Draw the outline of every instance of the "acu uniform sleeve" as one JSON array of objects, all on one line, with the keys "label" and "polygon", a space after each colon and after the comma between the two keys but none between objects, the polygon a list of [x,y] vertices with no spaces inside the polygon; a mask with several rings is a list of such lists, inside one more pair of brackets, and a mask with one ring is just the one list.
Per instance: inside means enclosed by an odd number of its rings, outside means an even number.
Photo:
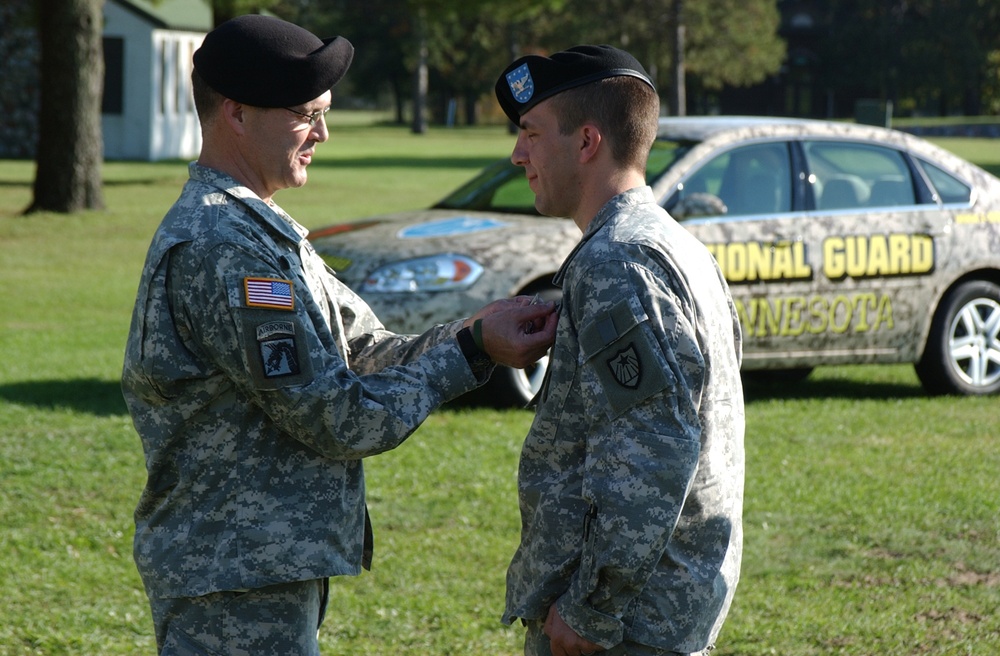
[{"label": "acu uniform sleeve", "polygon": [[595,414],[587,437],[583,495],[590,504],[580,566],[571,579],[569,590],[556,603],[561,617],[580,634],[607,648],[622,642],[624,629],[621,618],[630,601],[640,593],[662,556],[678,518],[697,465],[700,447],[698,426],[689,424],[687,380],[678,364],[690,324],[681,316],[676,297],[649,271],[632,263],[611,261],[596,265],[580,282],[573,297],[583,302],[571,311],[586,319],[580,330],[583,400]]},{"label": "acu uniform sleeve", "polygon": [[352,371],[360,375],[373,374],[393,365],[404,364],[412,361],[431,348],[445,341],[454,339],[462,325],[462,320],[431,327],[419,335],[397,334],[385,329],[380,320],[362,298],[336,278],[332,270],[326,267],[329,283],[336,297],[350,351],[349,364]]},{"label": "acu uniform sleeve", "polygon": [[455,341],[439,343],[405,364],[360,376],[348,369],[326,324],[318,314],[306,288],[244,249],[224,243],[203,259],[192,277],[174,280],[174,298],[186,314],[190,344],[212,362],[282,430],[330,457],[345,458],[364,457],[396,447],[440,404],[473,388],[478,384]]}]

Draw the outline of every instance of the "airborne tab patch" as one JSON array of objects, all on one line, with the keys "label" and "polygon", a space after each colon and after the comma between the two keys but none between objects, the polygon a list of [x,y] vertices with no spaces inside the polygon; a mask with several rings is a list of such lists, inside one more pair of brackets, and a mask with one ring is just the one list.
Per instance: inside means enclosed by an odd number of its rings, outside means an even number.
[{"label": "airborne tab patch", "polygon": [[246,306],[252,307],[287,310],[294,310],[293,282],[289,280],[266,278],[253,278],[249,277],[244,279]]},{"label": "airborne tab patch", "polygon": [[267,323],[257,327],[257,338],[259,345],[262,368],[265,377],[272,378],[299,374],[301,371],[295,339],[294,325],[290,322],[280,321]]}]

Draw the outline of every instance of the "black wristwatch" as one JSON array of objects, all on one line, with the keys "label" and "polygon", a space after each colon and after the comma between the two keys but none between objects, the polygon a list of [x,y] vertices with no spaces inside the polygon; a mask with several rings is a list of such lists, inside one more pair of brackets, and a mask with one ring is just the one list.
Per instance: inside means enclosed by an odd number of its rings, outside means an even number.
[{"label": "black wristwatch", "polygon": [[481,375],[487,372],[495,365],[488,354],[477,345],[471,329],[467,327],[460,329],[456,336],[459,346],[471,369],[478,379]]}]

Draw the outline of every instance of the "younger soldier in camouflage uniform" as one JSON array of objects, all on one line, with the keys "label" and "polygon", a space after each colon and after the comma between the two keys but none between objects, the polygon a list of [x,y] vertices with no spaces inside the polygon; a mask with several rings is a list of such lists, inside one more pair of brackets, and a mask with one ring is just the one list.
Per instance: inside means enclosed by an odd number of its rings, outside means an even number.
[{"label": "younger soldier in camouflage uniform", "polygon": [[243,16],[217,27],[194,55],[193,84],[205,145],[183,191],[155,234],[143,271],[125,355],[122,389],[144,448],[149,479],[135,513],[134,555],[150,601],[160,654],[318,654],[317,629],[323,618],[328,576],[355,575],[371,561],[371,533],[365,506],[362,458],[399,446],[436,406],[475,387],[487,377],[494,361],[522,367],[546,353],[554,334],[553,310],[505,300],[490,305],[470,320],[437,327],[418,337],[387,333],[365,303],[336,280],[305,239],[307,231],[272,202],[276,190],[303,185],[315,146],[329,137],[324,120],[333,87],[349,66],[354,48],[343,38],[321,40],[295,25],[265,16]]},{"label": "younger soldier in camouflage uniform", "polygon": [[572,217],[584,235],[555,278],[563,293],[556,339],[536,416],[522,450],[518,481],[522,526],[521,542],[508,569],[505,623],[520,618],[527,626],[525,654],[569,656],[599,652],[645,656],[700,653],[712,647],[732,601],[741,562],[744,459],[744,408],[740,376],[741,336],[735,308],[722,274],[708,251],[659,207],[644,180],[646,159],[656,133],[659,104],[653,85],[639,63],[627,53],[607,46],[580,46],[548,57],[528,56],[514,61],[497,80],[496,95],[509,118],[521,127],[511,160],[524,168],[541,214]]}]

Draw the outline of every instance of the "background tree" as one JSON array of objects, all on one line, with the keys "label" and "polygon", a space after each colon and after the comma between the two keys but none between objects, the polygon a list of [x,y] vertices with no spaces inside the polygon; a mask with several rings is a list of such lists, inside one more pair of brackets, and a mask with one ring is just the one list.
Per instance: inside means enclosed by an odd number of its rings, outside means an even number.
[{"label": "background tree", "polygon": [[356,58],[347,81],[356,95],[373,99],[389,91],[394,97],[398,123],[404,122],[403,109],[408,100],[411,107],[424,107],[421,94],[404,95],[408,90],[424,88],[410,83],[425,60],[432,99],[429,104],[441,114],[449,99],[462,98],[467,122],[477,122],[476,100],[489,96],[498,71],[523,52],[552,52],[582,43],[607,43],[625,48],[642,61],[662,92],[673,98],[671,113],[686,112],[684,83],[690,78],[699,92],[716,90],[728,85],[746,86],[759,82],[780,69],[786,45],[777,35],[780,18],[775,0],[605,0],[597,4],[589,0],[369,0],[363,4],[354,0],[279,0],[274,11],[321,34],[344,34],[356,45]]},{"label": "background tree", "polygon": [[[445,108],[459,96],[464,97],[466,121],[471,124],[477,121],[476,101],[492,90],[497,75],[516,54],[504,45],[509,43],[507,25],[527,25],[532,17],[537,18],[544,14],[559,14],[564,4],[563,0],[411,0],[411,10],[424,18],[418,48],[427,53],[427,63],[443,84],[438,99],[438,111],[443,117],[446,113]],[[420,100],[414,95],[415,108]]]},{"label": "background tree", "polygon": [[439,79],[443,92],[442,103],[461,101],[465,122],[470,125],[477,123],[482,98],[492,98],[494,84],[500,71],[512,60],[521,54],[520,46],[526,42],[530,44],[536,34],[544,32],[542,27],[553,23],[563,4],[562,0],[551,0],[547,3],[532,2],[522,3],[481,1],[477,3],[463,2],[452,7],[449,15],[442,15],[434,22],[431,43],[445,45],[432,48],[430,62]]},{"label": "background tree", "polygon": [[[36,156],[36,175],[33,187],[33,201],[24,213],[43,211],[66,212],[104,208],[102,184],[103,142],[101,127],[101,103],[104,75],[103,43],[102,38],[104,0],[38,0],[38,31],[40,43],[40,88]],[[240,14],[256,12],[274,5],[277,0],[208,0],[217,23]]]},{"label": "background tree", "polygon": [[[368,0],[362,4],[354,0],[280,0],[273,8],[277,14],[302,25],[320,35],[344,34],[355,46],[355,58],[350,73],[341,85],[341,97],[346,94],[380,104],[390,97],[398,124],[406,123],[406,109],[428,107],[443,120],[449,99],[463,100],[465,120],[471,124],[478,120],[477,101],[491,91],[497,74],[518,52],[515,44],[533,44],[536,24],[547,24],[564,4],[566,0]],[[422,98],[414,82],[423,60],[427,64],[428,98]],[[421,11],[425,38],[421,39]]]},{"label": "background tree", "polygon": [[[699,92],[719,90],[726,86],[747,86],[760,82],[779,71],[785,54],[785,43],[778,35],[780,19],[776,0],[608,0],[595,5],[587,0],[568,0],[560,21],[553,21],[554,30],[540,37],[539,42],[558,50],[580,43],[606,43],[628,50],[642,62],[662,95],[672,100],[668,106],[671,114],[684,115],[691,104],[686,88],[690,84]],[[680,57],[674,50],[682,47]]]},{"label": "background tree", "polygon": [[[915,97],[921,100],[925,109],[931,109],[942,115],[957,113],[976,115],[982,112],[982,91],[989,74],[989,54],[1000,47],[1000,4],[995,0],[915,0],[900,7],[892,17],[897,40],[904,36],[902,52],[892,62],[907,86],[912,87]],[[891,85],[888,89],[891,98],[899,87]]]},{"label": "background tree", "polygon": [[[260,13],[271,8],[276,5],[278,0],[205,0],[212,7],[213,17],[213,24],[217,26],[223,22],[232,18],[245,14]],[[164,0],[153,0],[155,4]]]},{"label": "background tree", "polygon": [[64,212],[103,208],[102,180],[103,144],[101,129],[101,102],[104,70],[101,32],[103,0],[39,0],[40,70],[40,103],[33,202],[25,212],[47,211]]},{"label": "background tree", "polygon": [[684,0],[673,0],[670,12],[670,19],[672,35],[671,69],[673,73],[671,77],[669,110],[672,115],[685,116],[687,112],[686,89],[686,27],[684,19]]},{"label": "background tree", "polygon": [[[819,72],[834,97],[848,101],[860,97],[891,101],[897,111],[944,115],[960,112],[971,115],[980,113],[991,96],[983,98],[997,82],[997,67],[992,62],[1000,47],[1000,4],[994,0],[831,0],[822,18],[827,33],[817,47],[822,66]],[[838,115],[850,115],[852,108],[840,103],[833,112]]]},{"label": "background tree", "polygon": [[696,77],[701,87],[711,91],[718,91],[725,86],[744,87],[759,83],[780,70],[786,53],[786,44],[778,35],[781,17],[775,0],[720,0],[700,1],[688,0],[684,5],[683,18],[686,24],[686,60],[689,74]]},{"label": "background tree", "polygon": [[407,65],[412,53],[414,24],[405,0],[368,0],[363,3],[351,0],[283,0],[273,8],[281,16],[305,27],[322,38],[341,34],[355,46],[354,59],[348,76],[341,82],[334,100],[348,96],[377,105],[385,105],[387,100],[394,109],[396,123],[406,123],[405,109],[412,90],[413,69]]}]

